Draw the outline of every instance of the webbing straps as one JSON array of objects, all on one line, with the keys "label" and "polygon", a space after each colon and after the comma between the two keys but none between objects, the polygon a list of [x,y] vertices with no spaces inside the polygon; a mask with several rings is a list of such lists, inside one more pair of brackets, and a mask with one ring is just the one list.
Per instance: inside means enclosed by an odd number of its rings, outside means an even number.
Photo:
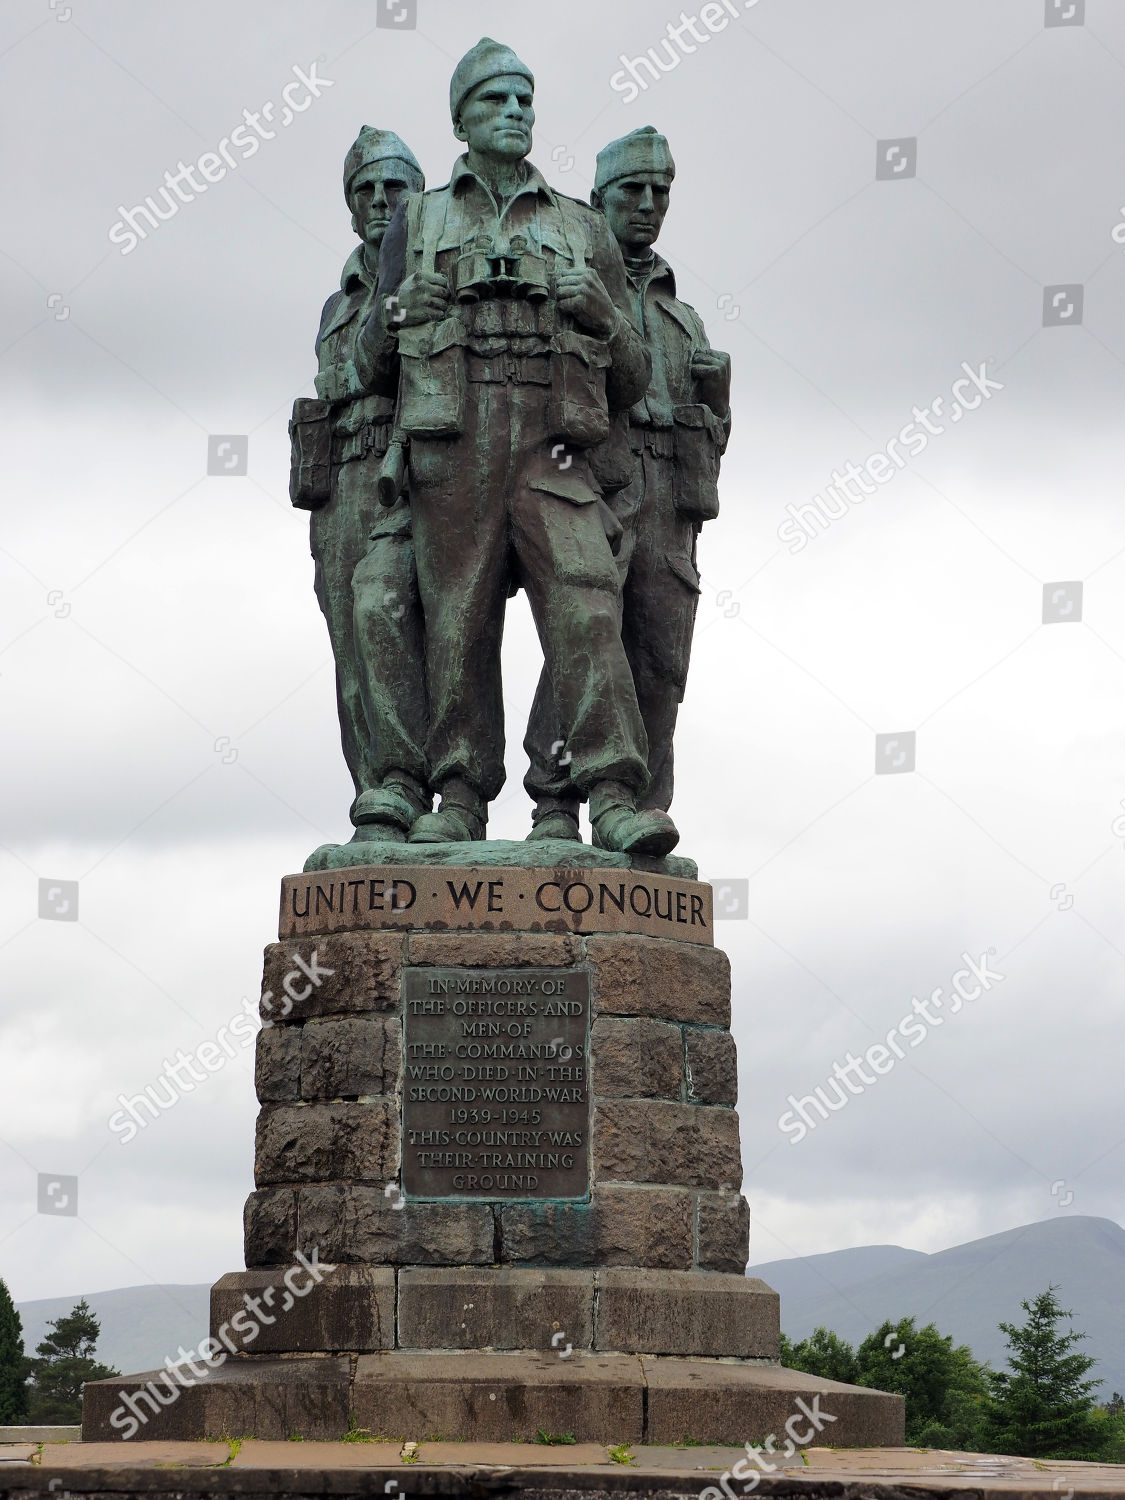
[{"label": "webbing straps", "polygon": [[451,194],[446,190],[422,195],[421,212],[422,270],[431,273],[435,271],[438,245],[443,233]]}]

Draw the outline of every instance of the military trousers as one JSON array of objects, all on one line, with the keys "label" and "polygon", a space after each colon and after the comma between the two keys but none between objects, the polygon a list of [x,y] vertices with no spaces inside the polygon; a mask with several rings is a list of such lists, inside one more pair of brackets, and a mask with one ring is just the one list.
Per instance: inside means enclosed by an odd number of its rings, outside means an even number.
[{"label": "military trousers", "polygon": [[[648,743],[647,784],[638,805],[668,811],[674,792],[674,732],[686,685],[700,587],[695,558],[698,524],[678,512],[675,505],[675,466],[671,453],[671,439],[658,430],[650,437],[644,429],[633,429],[636,457],[633,481],[608,501],[623,530],[617,561],[621,577],[622,638],[634,683]],[[530,761],[524,785],[534,801],[565,799],[579,790],[569,777],[569,765],[556,747],[567,742],[565,715],[557,709],[547,673],[540,678],[524,744]]]},{"label": "military trousers", "polygon": [[[360,657],[355,634],[353,578],[362,560],[369,589],[375,588],[381,607],[385,597],[394,597],[392,620],[395,648],[386,654],[395,661],[392,672],[398,684],[415,677],[420,686],[424,673],[421,618],[418,604],[408,510],[404,507],[390,513],[378,503],[375,481],[384,454],[378,448],[333,467],[331,499],[310,515],[310,545],[314,563],[314,588],[326,621],[335,664],[337,701],[343,752],[357,795],[381,784],[385,754],[369,721],[365,699],[370,695],[363,680],[373,665]],[[415,764],[422,760],[421,741],[425,732],[424,693],[418,692],[419,710],[416,716],[405,707],[402,716],[413,735]]]},{"label": "military trousers", "polygon": [[547,385],[509,379],[468,381],[462,434],[451,438],[410,440],[409,483],[419,589],[425,620],[430,723],[427,745],[431,784],[437,791],[452,778],[464,779],[486,803],[498,794],[504,782],[504,732],[500,657],[505,608],[511,585],[526,590],[559,711],[566,724],[570,775],[584,793],[603,780],[619,781],[639,792],[647,780],[647,743],[620,631],[618,574],[583,458],[562,453],[549,437]]}]

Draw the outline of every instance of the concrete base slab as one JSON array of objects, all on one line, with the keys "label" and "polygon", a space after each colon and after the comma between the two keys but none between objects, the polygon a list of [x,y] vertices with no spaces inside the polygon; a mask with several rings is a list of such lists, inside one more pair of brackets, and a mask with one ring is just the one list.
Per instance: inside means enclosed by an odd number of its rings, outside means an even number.
[{"label": "concrete base slab", "polygon": [[388,1495],[415,1495],[441,1500],[502,1493],[510,1500],[633,1500],[640,1496],[713,1500],[745,1489],[790,1500],[859,1500],[902,1500],[906,1497],[990,1500],[1070,1496],[1075,1500],[1122,1494],[1122,1466],[914,1449],[809,1449],[788,1459],[773,1455],[774,1468],[741,1480],[732,1470],[746,1456],[742,1447],[635,1447],[615,1455],[599,1444],[549,1448],[536,1444],[418,1444],[407,1463],[396,1446],[358,1443],[284,1444],[248,1441],[236,1453],[236,1444],[179,1444],[177,1461],[168,1461],[168,1445],[140,1442],[115,1446],[112,1464],[99,1445],[45,1445],[37,1463],[24,1445],[0,1446],[0,1500],[60,1500],[120,1500],[137,1495],[149,1500],[203,1500],[252,1495],[268,1500],[384,1499]]},{"label": "concrete base slab", "polygon": [[81,1439],[81,1425],[24,1425],[0,1425],[0,1446],[15,1443],[31,1443],[35,1444],[43,1442],[58,1443]]},{"label": "concrete base slab", "polygon": [[649,1443],[740,1444],[774,1437],[777,1448],[831,1441],[835,1447],[903,1443],[904,1409],[901,1397],[824,1380],[792,1370],[733,1359],[684,1359],[625,1354],[455,1351],[442,1350],[338,1356],[240,1357],[206,1372],[170,1400],[171,1380],[164,1371],[89,1383],[84,1390],[84,1434],[88,1440],[230,1438],[338,1440],[357,1428],[379,1441],[532,1442],[544,1436],[611,1445]]}]

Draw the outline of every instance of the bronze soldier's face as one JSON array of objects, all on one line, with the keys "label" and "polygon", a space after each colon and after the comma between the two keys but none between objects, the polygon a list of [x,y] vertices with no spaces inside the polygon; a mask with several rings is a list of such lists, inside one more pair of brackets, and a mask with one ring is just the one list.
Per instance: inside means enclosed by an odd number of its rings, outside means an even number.
[{"label": "bronze soldier's face", "polygon": [[669,187],[663,174],[654,172],[640,173],[612,182],[599,195],[604,215],[615,238],[626,253],[639,254],[648,249],[658,237],[669,205]]},{"label": "bronze soldier's face", "polygon": [[520,160],[530,152],[534,120],[533,89],[527,79],[519,75],[505,75],[483,82],[468,94],[462,106],[455,132],[477,154],[511,161]]},{"label": "bronze soldier's face", "polygon": [[398,200],[407,189],[407,184],[398,178],[385,176],[378,163],[360,173],[353,181],[349,193],[353,214],[353,226],[365,243],[375,249],[380,245]]}]

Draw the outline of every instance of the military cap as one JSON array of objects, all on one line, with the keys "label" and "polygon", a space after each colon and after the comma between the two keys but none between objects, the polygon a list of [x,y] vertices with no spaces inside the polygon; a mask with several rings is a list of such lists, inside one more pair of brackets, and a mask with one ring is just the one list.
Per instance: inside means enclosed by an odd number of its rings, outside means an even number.
[{"label": "military cap", "polygon": [[610,143],[597,154],[594,190],[599,191],[612,182],[637,173],[657,173],[666,177],[669,185],[675,174],[675,166],[666,137],[650,126],[644,126]]},{"label": "military cap", "polygon": [[450,108],[452,120],[456,123],[459,111],[468,93],[482,82],[503,75],[517,75],[525,77],[534,89],[534,77],[529,67],[519,59],[510,48],[488,37],[482,37],[474,47],[464,55],[454,70],[450,85]]},{"label": "military cap", "polygon": [[[424,188],[424,174],[412,151],[395,132],[365,125],[361,129],[345,158],[343,176],[344,194],[347,199],[352,180],[358,172],[377,162],[387,163],[388,175],[400,176],[416,191]],[[397,165],[400,170],[394,173],[389,170],[392,163]]]}]

